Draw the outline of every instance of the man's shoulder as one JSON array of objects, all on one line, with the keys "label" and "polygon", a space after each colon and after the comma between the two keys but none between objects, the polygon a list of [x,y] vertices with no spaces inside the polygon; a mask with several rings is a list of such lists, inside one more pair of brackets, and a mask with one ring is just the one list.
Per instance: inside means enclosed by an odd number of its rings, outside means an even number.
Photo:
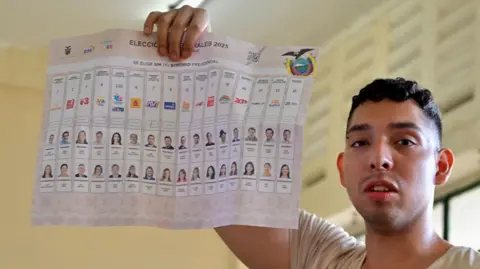
[{"label": "man's shoulder", "polygon": [[344,228],[333,223],[303,209],[299,211],[299,224],[298,231],[304,233],[313,233],[324,236],[329,237],[333,237],[341,240],[334,240],[337,241],[342,242],[344,246],[353,247],[357,247],[363,249],[364,244],[360,243],[357,239],[349,234]]},{"label": "man's shoulder", "polygon": [[441,258],[432,267],[432,269],[441,268],[449,268],[476,269],[480,269],[480,252],[476,251],[472,248],[460,246],[454,246]]},{"label": "man's shoulder", "polygon": [[299,209],[299,230],[304,229],[319,229],[323,232],[330,233],[335,233],[344,235],[350,237],[350,235],[340,226],[336,225],[333,223],[316,215],[316,214],[309,212],[303,209]]},{"label": "man's shoulder", "polygon": [[300,210],[299,215],[299,227],[295,230],[291,230],[290,235],[290,241],[292,268],[329,268],[333,265],[340,266],[347,268],[351,267],[355,268],[363,262],[366,253],[364,245],[358,242],[355,238],[351,236],[341,227],[333,224],[315,215],[304,210]]}]

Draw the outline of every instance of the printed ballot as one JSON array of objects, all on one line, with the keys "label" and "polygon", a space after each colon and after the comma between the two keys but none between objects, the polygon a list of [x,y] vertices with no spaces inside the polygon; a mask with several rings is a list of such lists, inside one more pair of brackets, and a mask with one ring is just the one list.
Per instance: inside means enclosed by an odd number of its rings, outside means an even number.
[{"label": "printed ballot", "polygon": [[142,32],[123,30],[109,30],[100,33],[52,41],[45,94],[42,128],[37,163],[32,217],[34,225],[117,226],[153,226],[171,229],[192,229],[209,228],[233,224],[289,228],[297,228],[299,195],[301,188],[301,180],[303,133],[307,107],[313,86],[318,54],[318,48],[261,46],[222,36],[207,34],[196,43],[193,57],[183,62],[172,62],[158,55],[155,37],[144,36]]}]

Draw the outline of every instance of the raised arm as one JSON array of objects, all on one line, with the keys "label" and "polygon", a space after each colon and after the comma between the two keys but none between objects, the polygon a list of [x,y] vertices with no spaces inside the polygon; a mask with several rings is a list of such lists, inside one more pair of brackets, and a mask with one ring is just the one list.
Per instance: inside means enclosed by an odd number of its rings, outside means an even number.
[{"label": "raised arm", "polygon": [[218,234],[237,257],[250,269],[267,269],[271,268],[280,269],[290,269],[331,268],[333,264],[339,268],[351,268],[352,264],[361,264],[365,254],[363,246],[358,244],[354,238],[349,236],[343,229],[327,222],[310,213],[301,210],[299,217],[299,228],[294,230],[240,226],[229,226],[215,229]]}]

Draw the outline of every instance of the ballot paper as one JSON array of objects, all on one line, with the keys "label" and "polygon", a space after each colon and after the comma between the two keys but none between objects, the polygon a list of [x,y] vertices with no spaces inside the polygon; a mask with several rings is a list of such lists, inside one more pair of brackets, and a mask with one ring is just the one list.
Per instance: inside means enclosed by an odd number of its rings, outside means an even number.
[{"label": "ballot paper", "polygon": [[303,133],[307,107],[313,86],[319,48],[263,46],[213,34],[205,34],[195,45],[193,57],[180,63],[158,55],[155,35],[148,37],[141,32],[126,30],[108,30],[99,33],[56,40],[52,41],[51,45],[34,187],[32,218],[34,225],[103,226],[152,226],[170,229],[203,229],[234,224],[289,228],[297,228],[299,198],[301,187]]}]

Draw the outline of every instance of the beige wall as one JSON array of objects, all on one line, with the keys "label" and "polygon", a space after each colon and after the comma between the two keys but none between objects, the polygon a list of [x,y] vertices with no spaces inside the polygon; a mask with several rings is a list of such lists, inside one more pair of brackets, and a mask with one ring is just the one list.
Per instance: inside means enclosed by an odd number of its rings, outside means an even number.
[{"label": "beige wall", "polygon": [[0,269],[54,269],[67,268],[71,269],[100,268],[130,269],[135,268],[195,268],[222,269],[235,268],[235,261],[229,251],[213,230],[187,231],[169,231],[160,229],[136,227],[99,228],[59,227],[32,227],[30,218],[36,150],[40,127],[43,99],[45,54],[41,49],[33,51],[14,48],[2,48],[0,52],[0,93],[0,121],[1,125],[0,140],[0,158],[1,170],[4,174],[0,191],[0,209],[2,222],[0,226]]}]

